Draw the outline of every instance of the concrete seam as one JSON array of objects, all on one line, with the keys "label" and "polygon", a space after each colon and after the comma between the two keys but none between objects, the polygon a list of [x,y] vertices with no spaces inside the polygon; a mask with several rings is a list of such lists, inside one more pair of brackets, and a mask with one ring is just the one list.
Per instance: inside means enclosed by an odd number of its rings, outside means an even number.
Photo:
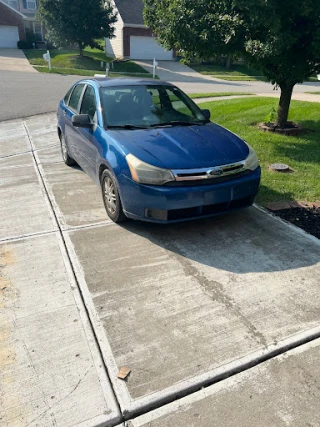
[{"label": "concrete seam", "polygon": [[35,233],[26,234],[15,236],[10,237],[6,238],[0,238],[0,243],[4,243],[11,242],[19,241],[23,240],[27,238],[31,238],[36,237],[48,235],[56,233],[59,230],[55,229],[51,231],[46,231]]},{"label": "concrete seam", "polygon": [[4,159],[7,159],[13,157],[19,156],[25,154],[31,153],[31,150],[27,150],[29,151],[25,151],[17,153],[7,155],[3,156],[0,156],[0,161]]},{"label": "concrete seam", "polygon": [[[51,148],[57,147],[60,145],[58,144],[52,144],[44,148],[35,149],[31,150],[24,151],[12,154],[1,156],[0,157],[0,161],[6,159],[13,157],[21,156],[21,155],[30,153],[31,155],[32,151],[34,152],[43,151],[47,150]],[[29,136],[29,133],[28,134]],[[30,143],[30,140],[29,141]]]},{"label": "concrete seam", "polygon": [[[240,376],[239,383],[249,377],[250,379],[250,373],[251,369],[254,369],[260,365],[259,362],[257,365],[233,375],[230,375],[229,377],[203,388],[192,394],[187,395],[180,400],[180,398],[170,403],[145,414],[138,418],[132,418],[131,423],[132,427],[138,427],[148,425],[148,424],[164,415],[167,415],[179,410],[181,405],[186,406],[193,403],[198,402],[208,397],[214,396],[217,391],[224,389],[225,382],[227,382],[226,387],[230,387],[230,384],[234,384]],[[304,343],[293,349],[288,349],[288,351],[279,355],[276,355],[276,357],[284,355],[287,353],[291,355],[298,354],[302,351],[304,351],[304,347],[309,343]],[[312,347],[319,347],[319,340],[316,339],[311,342]],[[267,363],[267,360],[260,363]],[[272,356],[269,360],[274,360]]]},{"label": "concrete seam", "polygon": [[316,327],[311,330],[308,330],[282,341],[276,345],[272,346],[270,350],[260,350],[250,354],[242,358],[215,369],[190,380],[186,380],[169,388],[165,392],[158,392],[154,394],[154,399],[150,400],[143,405],[144,398],[136,401],[131,407],[130,416],[126,416],[126,420],[130,420],[166,405],[170,404],[179,399],[192,395],[192,394],[238,374],[249,370],[277,356],[279,356],[290,350],[294,349],[320,338],[320,327]]}]

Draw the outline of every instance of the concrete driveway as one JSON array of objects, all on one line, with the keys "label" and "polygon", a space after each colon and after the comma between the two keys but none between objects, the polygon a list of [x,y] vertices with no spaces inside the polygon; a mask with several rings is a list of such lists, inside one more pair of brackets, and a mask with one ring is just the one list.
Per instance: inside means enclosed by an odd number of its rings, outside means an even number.
[{"label": "concrete driveway", "polygon": [[[73,425],[115,425],[136,415],[142,415],[128,425],[181,426],[190,425],[206,427],[219,418],[219,414],[237,397],[238,405],[246,404],[243,415],[264,407],[259,423],[237,423],[237,412],[227,411],[231,418],[220,426],[286,425],[297,426],[294,399],[299,400],[294,390],[304,390],[306,381],[313,390],[319,390],[319,375],[311,368],[319,363],[318,342],[314,341],[320,334],[320,292],[319,285],[320,245],[318,240],[254,207],[241,212],[207,220],[164,226],[129,221],[120,225],[113,224],[105,215],[99,188],[77,167],[69,168],[62,163],[55,128],[55,114],[1,123],[0,184],[0,238],[1,264],[0,273],[1,339],[5,352],[0,353],[0,377],[6,394],[0,405],[0,426]],[[308,409],[317,421],[317,392],[308,399]],[[118,371],[124,365],[132,371],[125,381],[118,378]],[[283,355],[291,348],[297,348],[288,365]],[[287,387],[276,385],[284,377]],[[268,404],[272,395],[274,404]],[[233,375],[234,380],[224,380]]]},{"label": "concrete driveway", "polygon": [[21,49],[6,49],[2,48],[0,51],[0,71],[13,71],[33,73],[38,73],[34,68],[29,62]]}]

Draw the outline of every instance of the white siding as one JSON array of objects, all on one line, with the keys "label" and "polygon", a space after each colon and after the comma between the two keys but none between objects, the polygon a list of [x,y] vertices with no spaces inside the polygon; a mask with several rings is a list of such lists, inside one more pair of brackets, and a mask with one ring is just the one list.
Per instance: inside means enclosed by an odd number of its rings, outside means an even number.
[{"label": "white siding", "polygon": [[112,57],[118,58],[118,57],[122,58],[124,53],[123,50],[123,22],[121,18],[119,12],[118,15],[118,21],[114,24],[115,29],[114,33],[115,37],[111,39],[105,38],[105,45],[106,55]]}]

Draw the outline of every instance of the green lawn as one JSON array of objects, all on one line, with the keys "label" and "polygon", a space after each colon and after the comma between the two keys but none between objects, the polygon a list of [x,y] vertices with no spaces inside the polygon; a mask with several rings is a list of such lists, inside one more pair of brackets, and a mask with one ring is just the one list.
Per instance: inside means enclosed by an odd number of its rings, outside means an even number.
[{"label": "green lawn", "polygon": [[[262,185],[257,199],[258,203],[264,205],[269,202],[287,200],[300,200],[311,201],[320,200],[320,118],[320,103],[292,101],[289,119],[298,122],[309,131],[298,137],[291,137],[265,132],[258,130],[256,124],[263,121],[273,108],[278,106],[276,100],[270,98],[254,97],[255,98],[236,99],[202,103],[201,108],[210,108],[212,120],[238,134],[254,147],[258,154],[262,170]],[[274,162],[287,164],[296,172],[287,174],[283,174],[269,171],[268,166]]]},{"label": "green lawn", "polygon": [[[84,53],[82,58],[77,50],[65,49],[55,49],[50,51],[52,72],[56,73],[82,75],[91,76],[97,73],[103,73],[105,69],[105,65],[106,61],[110,63],[113,59],[106,57],[105,53],[97,49],[92,49],[88,47],[84,49]],[[151,75],[141,67],[132,61],[124,61],[122,62],[115,62],[113,65],[113,69],[110,64],[110,71],[117,75],[129,76],[134,75],[137,73],[146,77],[150,77]],[[46,61],[43,59],[43,55],[47,50],[35,49],[23,50],[30,63],[35,66],[38,71],[43,72],[49,72]],[[105,62],[104,63],[103,67],[101,67],[101,61]]]},{"label": "green lawn", "polygon": [[320,92],[305,92],[305,93],[317,95],[320,95]]},{"label": "green lawn", "polygon": [[215,97],[234,96],[247,96],[254,95],[253,93],[239,92],[220,92],[216,93],[200,93],[188,94],[189,97],[193,99],[208,98]]}]

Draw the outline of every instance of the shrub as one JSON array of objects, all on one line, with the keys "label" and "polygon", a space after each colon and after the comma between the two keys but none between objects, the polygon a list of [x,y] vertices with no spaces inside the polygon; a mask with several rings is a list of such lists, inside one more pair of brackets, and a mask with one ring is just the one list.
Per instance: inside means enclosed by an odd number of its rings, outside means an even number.
[{"label": "shrub", "polygon": [[18,50],[19,49],[32,49],[33,47],[32,43],[27,42],[29,41],[23,40],[19,40],[17,43]]}]

